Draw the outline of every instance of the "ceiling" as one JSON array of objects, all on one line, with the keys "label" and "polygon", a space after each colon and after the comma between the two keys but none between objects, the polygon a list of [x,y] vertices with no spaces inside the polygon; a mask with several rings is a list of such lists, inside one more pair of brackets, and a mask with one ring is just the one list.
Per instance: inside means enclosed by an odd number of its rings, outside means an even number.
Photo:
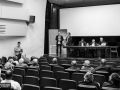
[{"label": "ceiling", "polygon": [[96,5],[110,4],[120,4],[120,0],[49,0],[50,3],[52,3],[65,7],[72,7],[83,6]]}]

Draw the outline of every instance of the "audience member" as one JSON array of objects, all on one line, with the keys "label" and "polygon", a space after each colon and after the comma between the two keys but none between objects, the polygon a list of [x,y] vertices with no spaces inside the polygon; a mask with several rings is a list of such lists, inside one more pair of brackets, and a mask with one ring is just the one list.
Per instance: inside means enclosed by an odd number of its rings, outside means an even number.
[{"label": "audience member", "polygon": [[39,59],[33,59],[33,62],[31,66],[29,67],[36,67],[34,68],[39,69],[38,60]]},{"label": "audience member", "polygon": [[52,60],[52,64],[58,64],[57,59],[58,58],[53,58]]},{"label": "audience member", "polygon": [[97,90],[100,90],[100,84],[99,83],[94,81],[94,78],[93,73],[89,72],[87,72],[84,76],[84,80],[83,81],[79,81],[78,84],[78,86],[82,84],[83,85],[92,85],[93,87],[93,85],[97,87]]},{"label": "audience member", "polygon": [[120,76],[116,73],[112,73],[109,77],[109,82],[104,82],[102,86],[103,87],[109,87],[116,88],[120,88]]},{"label": "audience member", "polygon": [[5,63],[4,68],[4,69],[8,70],[9,69],[13,70],[14,66],[13,63],[13,59],[12,58],[8,60],[9,61]]},{"label": "audience member", "polygon": [[11,88],[15,90],[21,90],[21,87],[19,83],[13,80],[12,81],[13,72],[11,70],[7,70],[5,74],[5,78],[7,79],[1,81],[1,83],[11,83]]},{"label": "audience member", "polygon": [[25,59],[24,60],[24,63],[28,64],[30,61],[28,57],[26,57],[26,54],[22,53],[21,58]]},{"label": "audience member", "polygon": [[71,67],[67,69],[71,69],[79,71],[80,69],[81,68],[77,67],[77,63],[76,60],[73,60],[71,63]]},{"label": "audience member", "polygon": [[109,65],[106,65],[106,61],[107,62],[105,59],[101,59],[100,66],[99,66],[93,70],[92,69],[93,74],[95,71],[105,71],[109,72],[109,74],[113,73],[114,72],[119,72],[120,70],[120,68],[114,68]]},{"label": "audience member", "polygon": [[85,66],[82,66],[81,70],[86,70],[90,71],[94,69],[94,68],[90,66],[90,61],[89,60],[85,60],[84,65]]},{"label": "audience member", "polygon": [[3,79],[1,76],[1,67],[0,70],[0,84]]},{"label": "audience member", "polygon": [[20,58],[19,61],[19,65],[17,66],[21,66],[25,68],[28,66],[28,65],[24,63],[24,59],[22,58]]}]

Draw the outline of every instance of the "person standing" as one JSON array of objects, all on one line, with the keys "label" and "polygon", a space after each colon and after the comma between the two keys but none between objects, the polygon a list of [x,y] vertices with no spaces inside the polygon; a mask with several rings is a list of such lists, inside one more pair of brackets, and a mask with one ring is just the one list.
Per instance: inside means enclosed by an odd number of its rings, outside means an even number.
[{"label": "person standing", "polygon": [[58,34],[55,39],[56,41],[56,52],[57,56],[59,51],[61,56],[62,49],[62,45],[63,37],[60,33],[59,31]]},{"label": "person standing", "polygon": [[21,57],[22,50],[20,44],[21,46],[21,42],[18,42],[16,48],[15,46],[14,51],[15,55],[18,57],[18,61]]}]

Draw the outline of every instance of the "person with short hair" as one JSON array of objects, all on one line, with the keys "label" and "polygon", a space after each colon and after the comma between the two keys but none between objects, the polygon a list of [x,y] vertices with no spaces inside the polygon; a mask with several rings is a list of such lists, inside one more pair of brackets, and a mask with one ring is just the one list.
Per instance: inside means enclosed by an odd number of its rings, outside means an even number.
[{"label": "person with short hair", "polygon": [[28,65],[24,63],[24,59],[22,58],[20,58],[19,61],[19,65],[17,66],[21,66],[25,68],[29,66]]},{"label": "person with short hair", "polygon": [[9,61],[5,63],[4,68],[4,69],[8,70],[9,69],[13,70],[14,66],[13,64],[14,60],[12,58],[8,60]]},{"label": "person with short hair", "polygon": [[94,81],[94,78],[93,73],[92,73],[88,71],[84,76],[84,80],[83,81],[79,81],[78,83],[78,87],[80,85],[90,85],[98,87],[97,88],[97,90],[100,90],[100,84],[99,83]]},{"label": "person with short hair", "polygon": [[77,66],[77,61],[76,60],[72,60],[71,63],[71,67],[67,68],[70,69],[78,71],[81,69],[78,67]]},{"label": "person with short hair", "polygon": [[19,83],[13,80],[12,81],[13,73],[11,70],[7,70],[5,73],[5,80],[2,80],[1,83],[10,83],[11,85],[11,89],[17,90],[21,90],[21,87]]},{"label": "person with short hair", "polygon": [[109,87],[116,88],[120,88],[120,76],[116,73],[112,73],[109,77],[109,81],[108,82],[104,82],[102,86],[103,87]]},{"label": "person with short hair", "polygon": [[85,65],[81,67],[81,70],[86,70],[90,71],[94,69],[93,67],[90,67],[90,61],[89,60],[85,60],[84,64],[82,65]]},{"label": "person with short hair", "polygon": [[53,58],[52,60],[52,64],[58,64],[57,59],[58,58]]},{"label": "person with short hair", "polygon": [[32,64],[32,65],[29,66],[32,67],[33,67],[39,70],[38,59],[34,58]]},{"label": "person with short hair", "polygon": [[18,42],[16,48],[15,46],[14,51],[15,55],[18,57],[18,61],[21,57],[21,54],[22,50],[20,46],[21,44],[21,42]]}]

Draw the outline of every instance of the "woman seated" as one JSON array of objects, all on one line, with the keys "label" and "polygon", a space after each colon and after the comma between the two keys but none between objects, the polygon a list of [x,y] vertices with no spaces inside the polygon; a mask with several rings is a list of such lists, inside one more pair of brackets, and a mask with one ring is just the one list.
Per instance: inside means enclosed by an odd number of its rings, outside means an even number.
[{"label": "woman seated", "polygon": [[94,77],[93,74],[94,73],[88,72],[84,75],[84,80],[82,81],[80,81],[79,80],[78,85],[92,85],[93,87],[93,85],[97,87],[97,90],[100,90],[100,84],[99,83],[94,81]]},{"label": "woman seated", "polygon": [[120,88],[120,76],[116,73],[112,73],[109,77],[109,81],[108,82],[104,82],[102,86],[103,87],[109,87],[116,88]]},{"label": "woman seated", "polygon": [[90,61],[89,60],[85,60],[84,64],[82,65],[85,65],[81,67],[81,70],[86,70],[90,71],[94,69],[94,68],[90,66]]},{"label": "woman seated", "polygon": [[24,63],[24,59],[22,58],[19,59],[19,64],[16,66],[20,66],[24,68],[28,67],[28,65]]}]

